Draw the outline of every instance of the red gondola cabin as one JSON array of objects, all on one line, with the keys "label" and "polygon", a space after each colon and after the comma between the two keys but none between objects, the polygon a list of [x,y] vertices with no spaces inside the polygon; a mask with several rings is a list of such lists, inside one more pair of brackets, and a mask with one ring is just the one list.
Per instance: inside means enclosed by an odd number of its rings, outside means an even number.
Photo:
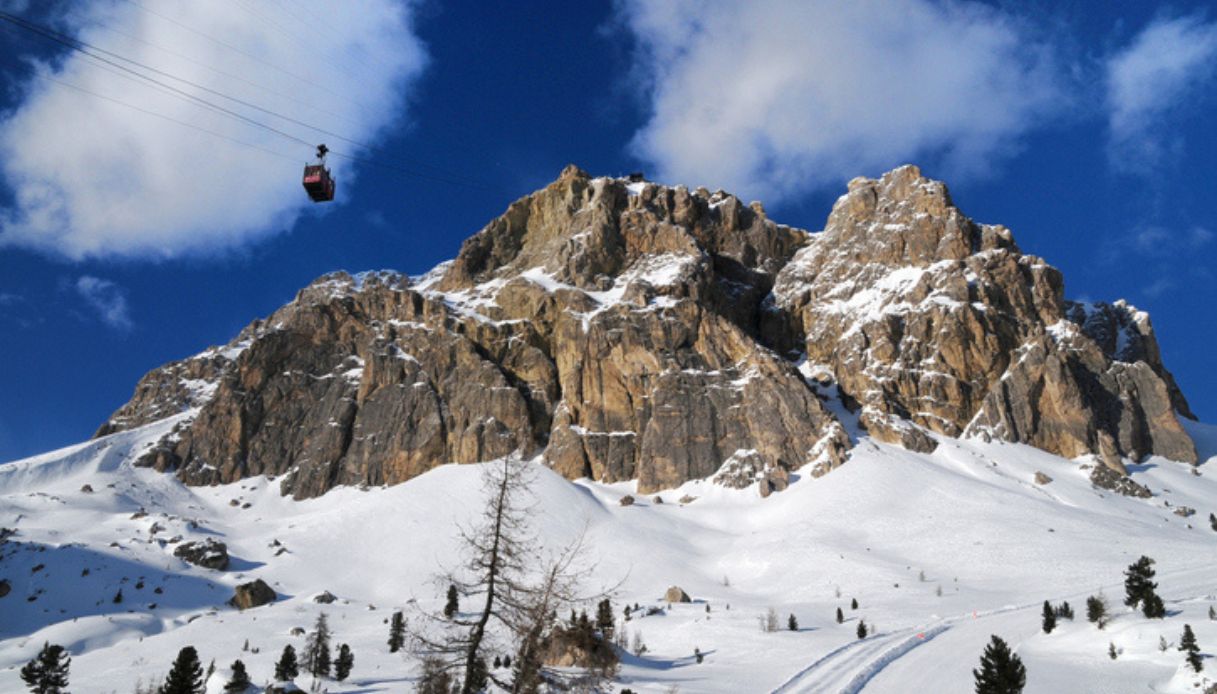
[{"label": "red gondola cabin", "polygon": [[325,202],[333,200],[335,192],[335,182],[330,171],[325,165],[325,158],[328,148],[323,144],[317,148],[318,163],[306,165],[304,169],[303,186],[313,202]]}]

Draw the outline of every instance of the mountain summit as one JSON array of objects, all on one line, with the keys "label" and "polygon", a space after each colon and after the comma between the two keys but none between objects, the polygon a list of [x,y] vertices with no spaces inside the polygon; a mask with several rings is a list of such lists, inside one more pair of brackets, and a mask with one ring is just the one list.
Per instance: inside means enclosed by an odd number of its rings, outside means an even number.
[{"label": "mountain summit", "polygon": [[931,450],[941,437],[982,436],[1029,444],[1066,457],[1096,455],[1095,482],[1127,490],[1123,461],[1153,454],[1195,464],[1196,449],[1177,417],[1191,417],[1186,401],[1163,364],[1148,316],[1125,303],[1089,304],[1064,300],[1062,274],[1039,258],[1021,253],[1007,228],[974,223],[954,206],[945,185],[906,165],[875,179],[853,179],[819,234],[774,223],[758,202],[747,205],[731,194],[590,175],[571,165],[549,186],[519,200],[464,243],[457,257],[417,279],[388,272],[324,275],[269,317],[252,323],[228,344],[152,371],[141,380],[132,399],[98,430],[100,436],[177,415],[179,424],[141,458],[142,464],[173,471],[188,484],[224,483],[256,475],[281,476],[281,492],[300,498],[318,496],[337,485],[399,483],[441,464],[541,453],[549,466],[567,477],[637,482],[644,493],[715,475],[728,484],[759,482],[763,494],[784,487],[790,471],[804,467],[816,477],[846,462],[859,433],[917,450]]}]

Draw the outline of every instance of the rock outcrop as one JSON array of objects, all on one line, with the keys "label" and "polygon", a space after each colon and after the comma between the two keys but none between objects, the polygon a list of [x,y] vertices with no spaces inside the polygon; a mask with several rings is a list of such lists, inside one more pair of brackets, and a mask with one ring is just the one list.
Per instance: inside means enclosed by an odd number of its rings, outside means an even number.
[{"label": "rock outcrop", "polygon": [[839,396],[873,438],[927,453],[938,445],[935,436],[983,435],[1024,442],[1070,457],[1092,453],[1122,477],[1121,459],[1154,454],[1194,463],[1196,450],[1176,418],[1191,413],[1160,357],[1148,316],[1124,304],[1083,304],[1064,301],[1062,275],[1039,258],[1022,254],[1006,228],[974,224],[953,205],[944,186],[905,166],[876,180],[856,179],[835,206],[823,233],[813,234],[772,222],[761,207],[726,194],[588,175],[569,166],[553,184],[516,202],[463,245],[456,259],[417,279],[389,272],[326,275],[299,292],[292,302],[242,331],[230,344],[155,370],[140,381],[135,396],[98,430],[99,436],[179,414],[177,427],[141,458],[141,464],[172,471],[189,484],[225,483],[256,475],[279,476],[283,494],[314,497],[337,485],[399,483],[443,463],[484,461],[510,454],[536,455],[562,475],[614,482],[634,479],[642,494],[717,474],[730,485],[758,484],[762,495],[784,488],[793,469],[821,475],[846,461],[852,441],[824,401]]},{"label": "rock outcrop", "polygon": [[238,585],[234,591],[234,595],[229,602],[232,606],[242,610],[249,609],[274,602],[278,597],[274,590],[261,579],[256,579],[255,581]]},{"label": "rock outcrop", "polygon": [[1148,316],[1122,303],[1093,306],[1064,301],[1062,275],[1040,258],[1021,253],[1006,227],[975,224],[954,206],[944,184],[922,177],[917,167],[905,166],[877,179],[855,179],[835,205],[826,228],[780,272],[774,290],[776,333],[793,333],[795,347],[805,351],[809,371],[828,373],[862,409],[862,422],[881,439],[916,449],[927,443],[923,437],[906,438],[904,421],[951,437],[981,433],[1032,445],[1070,458],[1093,452],[1114,468],[1122,455],[1136,459],[1151,453],[1186,462],[1196,462],[1196,449],[1175,415],[1190,416],[1185,400],[1161,362]]},{"label": "rock outcrop", "polygon": [[187,542],[175,547],[173,554],[187,562],[202,567],[222,571],[227,569],[229,565],[229,557],[226,544],[216,540],[209,538],[203,541]]}]

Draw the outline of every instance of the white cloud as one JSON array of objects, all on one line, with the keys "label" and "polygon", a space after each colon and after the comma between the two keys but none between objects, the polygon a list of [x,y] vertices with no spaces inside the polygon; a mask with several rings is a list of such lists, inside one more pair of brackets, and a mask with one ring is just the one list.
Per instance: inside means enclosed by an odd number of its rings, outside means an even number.
[{"label": "white cloud", "polygon": [[[0,212],[0,244],[18,244],[77,258],[112,255],[165,257],[229,247],[288,228],[309,204],[299,181],[302,166],[312,155],[311,148],[202,108],[123,76],[122,72],[73,52],[60,64],[38,66],[41,74],[280,154],[242,146],[43,79],[32,79],[21,103],[0,125],[4,177],[14,193],[15,207]],[[181,0],[94,3],[62,19],[82,41],[362,143],[404,123],[404,96],[426,62],[424,47],[414,33],[411,4],[406,0],[363,0],[357,10],[321,0],[235,4]],[[293,134],[310,143],[327,142],[335,151],[352,151],[352,145],[158,76],[160,80]],[[341,158],[330,159],[341,188],[349,189],[354,175]]]},{"label": "white cloud", "polygon": [[674,182],[728,187],[742,194],[772,198],[797,194],[863,173],[874,174],[903,162],[928,159],[956,172],[982,172],[993,165],[993,158],[1017,146],[1018,137],[1065,107],[1066,93],[1053,55],[1022,20],[977,3],[910,0],[897,4],[876,0],[841,3],[824,0],[757,0],[750,2],[675,0],[618,0],[618,18],[637,38],[639,53],[634,75],[649,91],[651,116],[633,142],[634,153],[658,168],[657,177]]},{"label": "white cloud", "polygon": [[88,275],[84,275],[77,279],[74,285],[76,292],[94,311],[102,322],[112,328],[122,331],[127,331],[132,327],[132,323],[125,291],[114,282]]},{"label": "white cloud", "polygon": [[1206,23],[1200,15],[1185,17],[1156,19],[1142,30],[1127,47],[1108,59],[1106,80],[1111,162],[1118,168],[1133,171],[1158,164],[1180,142],[1168,129],[1164,117],[1185,103],[1217,75],[1217,22]]}]

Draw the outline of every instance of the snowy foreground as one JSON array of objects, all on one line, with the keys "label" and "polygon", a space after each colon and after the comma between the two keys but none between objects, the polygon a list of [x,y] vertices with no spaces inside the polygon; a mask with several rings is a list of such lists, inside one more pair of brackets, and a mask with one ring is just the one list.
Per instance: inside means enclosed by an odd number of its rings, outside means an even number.
[{"label": "snowy foreground", "polygon": [[[819,480],[802,475],[785,491],[761,500],[754,488],[736,491],[699,481],[623,508],[618,501],[632,486],[567,481],[542,469],[535,485],[535,528],[543,543],[557,550],[584,530],[600,586],[620,584],[613,603],[664,607],[664,613],[632,619],[624,627],[647,643],[644,658],[626,655],[617,685],[641,692],[971,692],[971,671],[991,633],[1005,637],[1027,665],[1027,692],[1194,692],[1217,676],[1217,625],[1206,614],[1217,602],[1217,537],[1207,519],[1217,506],[1217,426],[1189,425],[1207,462],[1197,468],[1156,459],[1132,467],[1134,479],[1155,491],[1151,500],[1125,498],[1092,489],[1080,465],[1024,446],[945,439],[929,456],[861,440],[849,463]],[[228,664],[241,657],[256,683],[265,683],[284,644],[303,646],[293,627],[310,628],[319,610],[328,613],[337,643],[349,643],[356,656],[351,680],[323,684],[331,692],[411,692],[418,663],[386,649],[387,620],[395,609],[440,611],[444,589],[433,578],[440,569],[457,565],[456,527],[471,523],[480,506],[479,466],[445,466],[397,487],[370,490],[342,489],[303,503],[280,497],[275,482],[260,480],[213,488],[185,488],[171,476],[129,466],[129,458],[173,426],[170,420],[0,467],[0,526],[17,529],[0,559],[0,574],[13,588],[0,602],[0,692],[23,692],[17,671],[48,640],[72,652],[72,692],[132,692],[137,682],[162,678],[180,647],[190,644],[219,667],[208,691],[219,692]],[[1123,607],[1122,570],[1143,553],[1154,558],[1169,617],[1151,621]],[[234,559],[226,573],[187,565],[155,539],[222,538]],[[224,605],[235,585],[261,577],[281,595],[273,605],[240,612]],[[1188,622],[1207,656],[1204,675],[1193,675],[1174,646]],[[1047,636],[1039,628],[1043,600],[1068,600],[1078,615]],[[1102,590],[1116,617],[1103,632],[1084,620],[1085,597]],[[799,631],[761,632],[757,619],[770,608],[798,617]],[[680,585],[695,601],[669,606],[660,599],[668,585]],[[878,627],[878,633],[860,642],[855,635],[859,617]],[[339,598],[333,605],[316,604],[313,597],[326,589]],[[1032,483],[1037,470],[1055,480],[1043,486]],[[1189,519],[1173,513],[1181,505],[1197,510]],[[1122,651],[1115,662],[1108,657],[1109,641]],[[845,608],[845,624],[834,621],[836,607]],[[1159,651],[1160,635],[1173,646]]]}]

